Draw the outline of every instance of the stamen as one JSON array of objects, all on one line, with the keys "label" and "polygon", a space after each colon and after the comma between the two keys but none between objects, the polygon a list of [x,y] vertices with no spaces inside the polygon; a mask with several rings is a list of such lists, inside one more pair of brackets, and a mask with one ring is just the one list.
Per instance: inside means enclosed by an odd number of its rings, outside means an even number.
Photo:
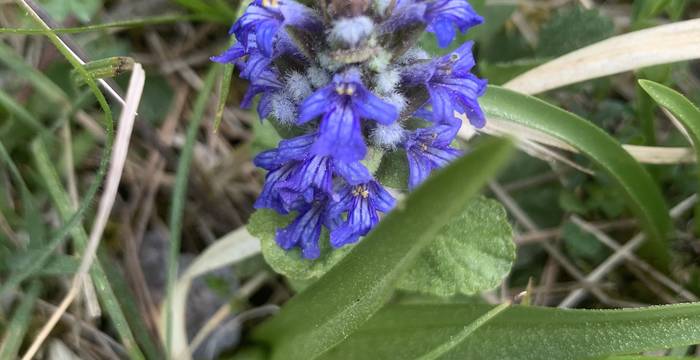
[{"label": "stamen", "polygon": [[264,7],[275,8],[279,7],[279,0],[263,0],[262,3],[262,4]]},{"label": "stamen", "polygon": [[355,94],[356,88],[355,84],[347,84],[346,93],[346,94],[351,96]]},{"label": "stamen", "polygon": [[365,199],[369,197],[369,192],[366,186],[362,185],[360,185],[353,188],[352,193],[353,196],[358,197],[356,196],[360,196],[364,199]]},{"label": "stamen", "polygon": [[336,86],[335,90],[337,94],[342,95],[346,95],[353,96],[357,89],[355,84],[343,83],[337,85]]}]

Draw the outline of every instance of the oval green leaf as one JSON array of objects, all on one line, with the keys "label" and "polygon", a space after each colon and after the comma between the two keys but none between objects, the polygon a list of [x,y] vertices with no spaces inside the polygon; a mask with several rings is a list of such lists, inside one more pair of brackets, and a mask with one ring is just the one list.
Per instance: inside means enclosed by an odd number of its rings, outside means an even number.
[{"label": "oval green leaf", "polygon": [[398,280],[447,222],[462,210],[467,201],[504,165],[512,152],[510,141],[492,139],[435,174],[403,201],[381,221],[379,225],[341,261],[314,284],[288,302],[276,317],[259,327],[254,334],[254,338],[272,345],[273,359],[313,359],[341,342],[366,321],[389,299]]},{"label": "oval green leaf", "polygon": [[[559,360],[593,358],[616,354],[626,354],[696,344],[700,341],[700,303],[693,303],[634,309],[612,310],[572,310],[518,306],[510,308],[476,330],[440,359],[498,359],[521,360],[555,359]],[[429,349],[437,348],[462,330],[466,324],[470,324],[494,307],[487,305],[424,304],[410,305],[390,305],[383,309],[345,342],[324,355],[323,359],[409,359]]]},{"label": "oval green leaf", "polygon": [[401,278],[398,284],[398,288],[406,290],[447,297],[460,293],[469,295],[496,287],[509,272],[515,259],[515,246],[512,232],[505,209],[499,202],[483,197],[477,197],[468,203],[460,213],[452,219],[439,233],[436,238],[422,253],[416,261]]},{"label": "oval green leaf", "polygon": [[494,86],[489,86],[487,93],[480,100],[481,106],[488,115],[523,125],[557,138],[571,145],[590,158],[612,178],[626,197],[629,206],[639,219],[647,235],[647,240],[639,252],[659,268],[667,269],[670,261],[669,249],[665,239],[671,228],[671,221],[667,207],[660,191],[647,171],[630,155],[622,147],[619,142],[601,129],[580,117],[536,98]]}]

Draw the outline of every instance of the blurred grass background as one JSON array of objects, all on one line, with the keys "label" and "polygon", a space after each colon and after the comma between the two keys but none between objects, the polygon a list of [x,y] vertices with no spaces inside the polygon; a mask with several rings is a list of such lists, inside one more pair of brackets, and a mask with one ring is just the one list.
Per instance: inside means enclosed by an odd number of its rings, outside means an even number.
[{"label": "blurred grass background", "polygon": [[[98,253],[99,265],[93,267],[92,283],[64,315],[39,354],[44,358],[106,359],[132,357],[163,358],[165,346],[159,334],[160,310],[167,292],[168,257],[175,259],[182,270],[205,248],[246,223],[264,176],[250,162],[255,153],[275,145],[278,137],[255,113],[237,108],[247,85],[234,74],[224,108],[218,107],[225,70],[208,59],[228,46],[227,29],[241,11],[237,0],[43,0],[32,3],[52,28],[60,30],[62,41],[86,61],[126,55],[145,67],[147,76],[121,186]],[[71,284],[94,214],[91,186],[101,179],[100,166],[110,145],[107,114],[54,45],[38,32],[36,23],[14,1],[0,1],[0,253],[0,359],[13,358],[25,351]],[[480,300],[516,295],[530,284],[535,305],[557,306],[575,288],[594,289],[577,307],[600,308],[675,303],[700,293],[700,249],[690,212],[680,217],[671,245],[675,255],[671,279],[686,295],[670,290],[664,281],[644,270],[645,262],[628,260],[595,283],[585,283],[562,268],[571,267],[587,275],[614,252],[576,220],[582,218],[621,243],[639,231],[619,195],[604,181],[557,162],[545,161],[521,153],[491,191],[507,193],[537,226],[537,230],[518,228],[518,261],[503,287]],[[618,34],[700,16],[700,1],[685,0],[613,1],[542,0],[538,1],[483,0],[471,2],[486,19],[486,23],[463,37],[477,40],[478,73],[498,85],[533,67],[574,50]],[[578,84],[543,94],[542,98],[589,119],[628,145],[689,146],[686,140],[636,84],[641,77],[674,86],[696,103],[700,103],[700,62],[694,61],[655,67]],[[244,342],[246,332],[257,320],[243,321],[234,314],[266,315],[294,293],[293,287],[270,270],[259,256],[195,280],[187,305],[187,331],[191,341],[206,323],[214,330],[196,351],[195,358],[212,359],[234,355]],[[696,192],[695,164],[648,165],[670,204],[674,205]],[[123,94],[129,79],[128,71],[107,80],[112,88]],[[422,39],[423,47],[438,53],[431,36]],[[87,215],[72,225],[69,221],[80,207]],[[115,120],[122,107],[108,96]],[[544,244],[556,248],[564,259],[555,260]],[[583,167],[592,165],[583,157],[570,156]],[[696,349],[679,349],[676,355],[687,355]],[[216,113],[221,113],[221,126],[215,127]]]}]

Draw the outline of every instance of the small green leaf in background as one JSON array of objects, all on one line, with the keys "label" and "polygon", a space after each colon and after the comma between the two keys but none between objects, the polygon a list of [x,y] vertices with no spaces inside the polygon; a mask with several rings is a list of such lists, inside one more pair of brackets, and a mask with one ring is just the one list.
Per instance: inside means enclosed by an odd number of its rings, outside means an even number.
[{"label": "small green leaf in background", "polygon": [[173,101],[174,95],[173,89],[163,77],[158,75],[147,76],[139,109],[139,117],[147,121],[155,126],[159,126],[166,116],[168,111],[171,107]]},{"label": "small green leaf in background", "polygon": [[409,168],[405,150],[397,150],[395,151],[387,152],[383,157],[375,174],[378,181],[382,183],[382,185],[392,188],[402,190],[408,190],[408,185],[407,181],[409,174]]},{"label": "small green leaf in background", "polygon": [[605,39],[613,35],[614,25],[611,19],[603,15],[596,9],[588,10],[580,6],[575,7],[557,12],[548,22],[543,25],[539,35],[539,42],[536,50],[536,54],[541,57],[556,57]]},{"label": "small green leaf in background", "polygon": [[274,359],[313,359],[341,342],[382,307],[391,296],[399,279],[453,215],[458,214],[479,189],[505,164],[512,151],[512,146],[509,141],[491,139],[474,148],[470,153],[437,172],[396,206],[363,241],[356,245],[348,255],[315,283],[289,301],[275,317],[260,326],[253,334],[255,339],[273,346],[272,353]]},{"label": "small green leaf in background", "polygon": [[650,26],[653,26],[652,18],[662,12],[666,6],[670,4],[672,0],[634,0],[633,4],[632,25],[632,29],[638,29]]},{"label": "small green leaf in background", "polygon": [[504,208],[496,201],[482,197],[477,197],[468,203],[461,213],[452,219],[440,232],[436,238],[400,280],[397,286],[401,289],[444,296],[450,296],[460,293],[469,295],[496,287],[509,272],[515,259],[515,246],[511,228]]},{"label": "small green leaf in background", "polygon": [[[525,306],[513,306],[478,329],[441,359],[445,360],[484,359],[534,360],[550,359],[563,360],[579,360],[618,354],[630,354],[700,343],[700,303],[690,303],[634,309],[612,310],[574,310]],[[409,359],[439,346],[456,333],[494,307],[490,305],[440,304],[414,304],[410,305],[388,305],[377,314],[342,344],[324,355],[322,359],[332,360],[370,359],[374,360]]]},{"label": "small green leaf in background", "polygon": [[262,209],[256,211],[251,217],[247,229],[252,235],[260,239],[261,243],[262,253],[267,263],[277,272],[295,280],[315,280],[319,278],[348,253],[352,246],[347,246],[340,249],[332,249],[329,243],[328,232],[324,230],[320,238],[321,256],[316,260],[303,259],[298,249],[286,251],[279,247],[275,241],[276,230],[285,227],[294,219],[294,215],[282,216],[272,210]]},{"label": "small green leaf in background", "polygon": [[251,150],[254,155],[266,150],[268,150],[276,147],[282,138],[277,131],[274,126],[270,121],[260,121],[256,119],[253,121],[252,126],[254,137],[251,144]]},{"label": "small green leaf in background", "polygon": [[585,270],[592,270],[592,266],[601,263],[605,258],[609,254],[606,247],[593,235],[583,230],[575,224],[567,221],[562,227],[562,236],[565,249],[572,259],[576,262],[579,267]]}]

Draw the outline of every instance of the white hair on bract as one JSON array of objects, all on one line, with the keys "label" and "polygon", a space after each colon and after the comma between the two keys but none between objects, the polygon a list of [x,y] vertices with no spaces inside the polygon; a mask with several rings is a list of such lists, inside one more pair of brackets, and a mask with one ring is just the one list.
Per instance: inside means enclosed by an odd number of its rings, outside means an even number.
[{"label": "white hair on bract", "polygon": [[328,36],[329,41],[332,43],[340,43],[348,46],[352,48],[356,47],[370,36],[374,29],[374,23],[368,16],[356,16],[358,17],[346,18],[342,18],[335,20]]}]

